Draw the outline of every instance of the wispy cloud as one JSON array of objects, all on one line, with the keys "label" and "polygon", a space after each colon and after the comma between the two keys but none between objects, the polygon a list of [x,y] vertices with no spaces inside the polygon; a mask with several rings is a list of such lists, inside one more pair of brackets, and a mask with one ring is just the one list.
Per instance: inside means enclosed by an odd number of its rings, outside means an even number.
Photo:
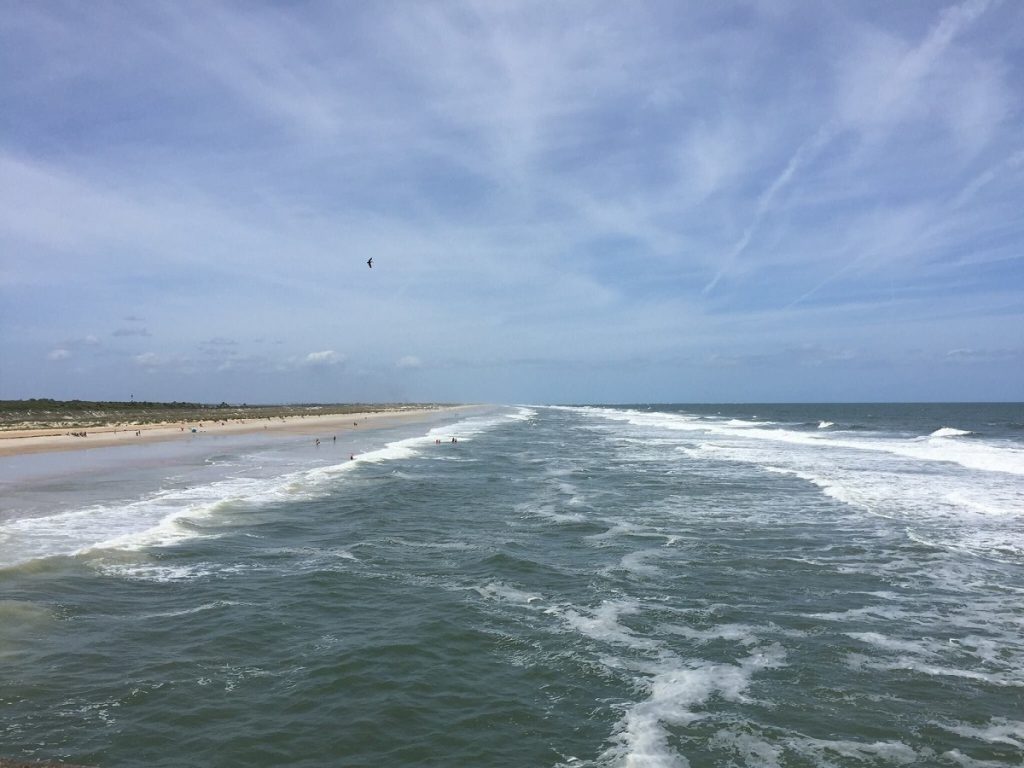
[{"label": "wispy cloud", "polygon": [[[938,365],[949,349],[1013,349],[1010,328],[1021,317],[1024,137],[1019,127],[1024,63],[1018,43],[1024,12],[1017,4],[979,0],[867,10],[856,1],[813,7],[784,4],[493,4],[458,1],[446,4],[339,6],[209,3],[194,7],[160,2],[138,9],[31,6],[0,20],[0,41],[11,70],[0,86],[5,107],[0,149],[0,295],[5,310],[0,357],[22,371],[59,349],[73,356],[79,380],[121,387],[107,371],[159,373],[173,397],[276,399],[357,396],[409,377],[425,400],[473,388],[538,392],[562,364],[566,390],[596,386],[590,371],[616,366],[682,383],[703,360],[730,360],[738,381],[761,357],[825,371],[853,364],[824,350],[873,350],[884,335],[887,356]],[[433,374],[486,360],[467,381]],[[5,371],[3,383],[14,395],[35,380]],[[992,360],[965,356],[964,371]],[[87,332],[103,344],[75,345]],[[248,388],[237,397],[218,388]]]}]

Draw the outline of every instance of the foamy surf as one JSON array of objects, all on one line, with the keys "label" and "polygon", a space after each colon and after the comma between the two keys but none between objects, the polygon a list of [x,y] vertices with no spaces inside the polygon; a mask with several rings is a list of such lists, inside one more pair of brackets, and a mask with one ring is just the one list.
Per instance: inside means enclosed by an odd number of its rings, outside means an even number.
[{"label": "foamy surf", "polygon": [[[95,542],[114,547],[3,570],[4,587],[18,604],[0,605],[0,645],[15,695],[4,704],[9,748],[27,755],[60,732],[62,755],[70,761],[172,767],[165,744],[178,743],[198,765],[235,760],[268,768],[286,754],[328,766],[342,753],[352,763],[412,768],[428,753],[451,765],[555,765],[576,768],[738,766],[1014,765],[1023,741],[1016,712],[1024,685],[1020,569],[1023,564],[1021,477],[877,450],[878,444],[934,449],[1020,446],[1002,425],[1020,420],[1005,410],[831,407],[715,408],[680,415],[640,406],[621,419],[574,409],[497,410],[472,423],[433,424],[421,434],[392,430],[360,443],[353,462],[347,445],[314,447],[309,440],[269,452],[224,452],[163,489],[122,500],[96,498],[72,511],[114,516]],[[144,534],[113,528],[131,503]],[[222,724],[229,723],[239,745],[226,759]],[[857,433],[814,427],[824,421],[867,426]],[[84,525],[73,517],[48,522],[66,533]],[[976,434],[932,437],[943,423]],[[984,702],[984,713],[964,710],[964,702]]]},{"label": "foamy surf", "polygon": [[683,728],[705,717],[702,707],[714,696],[730,702],[748,702],[746,692],[757,672],[782,666],[785,662],[786,652],[781,646],[773,645],[758,650],[732,664],[670,660],[661,662],[652,674],[641,682],[648,697],[628,708],[611,736],[612,745],[601,756],[599,763],[603,765],[643,766],[647,768],[676,768],[690,766],[690,762],[671,745],[672,730]]},{"label": "foamy surf", "polygon": [[[301,464],[310,460],[297,442],[290,453],[278,451],[271,460],[266,453],[215,456],[203,463],[204,471],[238,472],[257,461],[262,467],[257,475],[234,477],[152,492],[137,499],[68,509],[55,514],[14,517],[0,523],[0,568],[18,566],[34,560],[63,556],[76,557],[107,550],[140,551],[155,547],[173,547],[194,539],[217,537],[220,520],[227,521],[269,504],[312,499],[331,492],[332,486],[363,464],[378,464],[411,459],[437,442],[441,435],[458,435],[460,440],[469,440],[511,420],[529,419],[530,409],[520,408],[512,412],[470,417],[364,451],[339,463],[302,468]],[[323,461],[323,454],[314,454],[313,460]]]},{"label": "foamy surf", "polygon": [[840,436],[832,433],[813,434],[783,427],[765,428],[770,422],[751,422],[733,419],[723,420],[677,413],[641,412],[632,410],[583,407],[574,410],[580,413],[613,421],[622,421],[636,427],[656,429],[660,432],[699,432],[712,439],[772,442],[819,448],[823,451],[838,449],[886,453],[920,460],[955,463],[970,469],[1024,475],[1024,449],[1004,441],[980,442],[961,442],[944,438],[966,436],[971,431],[948,428],[937,430],[927,436],[933,439],[897,438],[881,434],[850,435]]}]

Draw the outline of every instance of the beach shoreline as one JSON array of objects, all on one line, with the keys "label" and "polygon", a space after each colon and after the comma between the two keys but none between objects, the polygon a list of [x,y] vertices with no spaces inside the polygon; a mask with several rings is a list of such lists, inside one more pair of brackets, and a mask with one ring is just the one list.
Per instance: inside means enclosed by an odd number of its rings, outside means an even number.
[{"label": "beach shoreline", "polygon": [[239,435],[259,433],[287,436],[308,436],[312,439],[328,439],[362,428],[379,428],[417,421],[442,412],[456,412],[473,406],[438,406],[406,409],[390,409],[338,414],[313,414],[244,418],[228,420],[177,421],[151,424],[106,424],[93,427],[64,430],[51,428],[16,429],[0,431],[0,457],[39,453],[83,450],[194,438],[204,435]]}]

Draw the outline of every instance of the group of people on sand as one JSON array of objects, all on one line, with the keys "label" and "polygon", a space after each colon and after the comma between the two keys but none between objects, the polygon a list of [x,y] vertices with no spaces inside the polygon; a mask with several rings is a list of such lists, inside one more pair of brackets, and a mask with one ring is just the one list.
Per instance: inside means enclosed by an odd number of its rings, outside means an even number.
[{"label": "group of people on sand", "polygon": [[[456,438],[452,437],[450,441],[453,445],[454,444],[458,442]],[[439,439],[435,439],[435,445],[439,445],[443,442]]]},{"label": "group of people on sand", "polygon": [[[69,432],[65,433],[66,436],[79,437],[88,437],[88,433],[85,431],[78,432]],[[135,436],[141,436],[142,432],[141,430],[135,430]],[[118,431],[116,428],[113,433],[116,435]]]}]

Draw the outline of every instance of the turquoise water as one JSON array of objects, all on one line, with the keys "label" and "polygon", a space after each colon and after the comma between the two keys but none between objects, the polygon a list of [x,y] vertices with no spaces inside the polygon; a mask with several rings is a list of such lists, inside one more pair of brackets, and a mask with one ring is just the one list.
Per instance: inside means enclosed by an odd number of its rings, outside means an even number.
[{"label": "turquoise water", "polygon": [[307,440],[241,438],[0,460],[0,754],[108,766],[1019,766],[1024,760],[1024,407],[1018,405],[637,406],[608,408],[493,407],[312,447]]}]

